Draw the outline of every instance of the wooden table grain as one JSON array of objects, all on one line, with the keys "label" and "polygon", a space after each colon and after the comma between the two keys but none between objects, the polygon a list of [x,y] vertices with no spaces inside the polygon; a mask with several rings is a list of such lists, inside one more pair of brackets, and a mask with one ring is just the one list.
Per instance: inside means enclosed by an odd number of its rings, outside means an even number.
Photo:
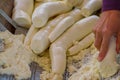
[{"label": "wooden table grain", "polygon": [[[0,10],[1,8],[4,12],[5,11],[6,14],[10,17],[12,17],[12,12],[14,5],[14,0],[0,0]],[[15,28],[10,24],[0,15],[0,21],[7,29],[13,33],[15,32]]]}]

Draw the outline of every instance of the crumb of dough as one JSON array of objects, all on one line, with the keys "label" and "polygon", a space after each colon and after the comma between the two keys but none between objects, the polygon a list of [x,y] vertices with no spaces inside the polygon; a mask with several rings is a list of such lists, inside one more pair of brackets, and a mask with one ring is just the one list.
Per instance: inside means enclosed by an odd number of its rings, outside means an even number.
[{"label": "crumb of dough", "polygon": [[[88,55],[89,58],[87,62],[85,62],[86,60],[85,61],[86,57],[86,56],[80,61],[79,62],[81,66],[80,68],[77,68],[77,71],[75,73],[71,74],[68,80],[100,80],[100,76],[99,73],[100,75],[99,67],[99,63],[97,59],[99,53],[95,47],[93,46],[91,46],[90,49],[91,49],[91,53],[90,54],[92,55]],[[120,71],[119,69],[118,73],[117,73],[114,75],[108,78],[103,79],[106,80],[120,80]],[[72,62],[72,57],[71,60]],[[74,64],[73,65],[74,67]]]},{"label": "crumb of dough", "polygon": [[39,66],[41,66],[44,70],[49,72],[50,70],[51,72],[51,62],[49,54],[49,50],[47,50],[41,54],[43,54],[43,56],[38,56],[34,57],[33,61],[39,64]]},{"label": "crumb of dough", "polygon": [[120,80],[120,71],[118,71],[118,72],[115,76],[108,78],[104,79],[107,80]]},{"label": "crumb of dough", "polygon": [[71,57],[75,60],[82,60],[85,56],[86,54],[90,53],[90,48],[82,50],[80,53],[77,53],[79,54]]},{"label": "crumb of dough", "polygon": [[31,73],[29,65],[32,61],[32,59],[33,53],[23,45],[24,36],[22,35],[14,35],[7,31],[3,32],[0,32],[0,38],[4,40],[5,44],[5,51],[1,52],[0,53],[0,74],[3,74],[14,75],[17,80],[26,79],[30,77],[31,75]]},{"label": "crumb of dough", "polygon": [[21,34],[22,35],[14,35],[9,32],[10,31],[6,31],[4,32],[0,32],[0,38],[4,40],[5,44],[5,50],[4,52],[0,52],[0,74],[5,74],[12,75],[10,74],[14,75],[17,80],[24,79],[26,79],[30,77],[31,76],[31,72],[30,69],[29,64],[33,61],[37,62],[45,71],[49,72],[51,69],[51,64],[49,54],[49,50],[47,50],[41,54],[45,54],[41,57],[34,54],[33,53],[30,49],[30,48],[24,46],[23,44],[24,38],[25,36]]},{"label": "crumb of dough", "polygon": [[[91,50],[90,48],[86,49],[85,49],[81,51],[81,52],[76,55],[68,57],[67,61],[68,65],[67,64],[68,67],[72,65],[74,65],[77,69],[81,67],[82,63],[82,61],[81,63],[82,59],[87,55],[85,54],[90,54]],[[68,71],[69,71],[69,70],[68,69]],[[70,72],[71,72],[71,71],[70,70]]]},{"label": "crumb of dough", "polygon": [[73,73],[77,71],[77,68],[73,65],[69,65],[68,68],[69,73]]},{"label": "crumb of dough", "polygon": [[91,60],[86,64],[83,64],[81,68],[68,79],[69,80],[99,80],[99,76],[98,63],[97,58],[96,60],[97,54],[95,54],[92,58],[91,56]]},{"label": "crumb of dough", "polygon": [[47,71],[43,71],[41,75],[40,73],[40,80],[51,80],[51,79],[53,76],[53,74]]}]

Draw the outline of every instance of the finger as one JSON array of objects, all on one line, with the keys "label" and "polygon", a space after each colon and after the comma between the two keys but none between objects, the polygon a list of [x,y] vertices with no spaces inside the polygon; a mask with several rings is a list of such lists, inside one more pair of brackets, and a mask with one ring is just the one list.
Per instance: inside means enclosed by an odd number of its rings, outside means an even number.
[{"label": "finger", "polygon": [[107,53],[110,40],[111,36],[109,33],[105,33],[107,34],[104,34],[101,46],[100,51],[98,58],[98,61],[102,61],[106,55]]},{"label": "finger", "polygon": [[96,34],[95,43],[94,44],[97,49],[100,50],[102,39],[102,35],[100,31],[99,30]]},{"label": "finger", "polygon": [[96,38],[97,30],[103,30],[101,29],[105,26],[103,26],[105,22],[105,18],[103,17],[104,18],[100,18],[96,25],[93,29],[93,33],[95,34],[95,38]]},{"label": "finger", "polygon": [[118,54],[120,51],[120,33],[118,33],[116,43],[116,50]]},{"label": "finger", "polygon": [[96,37],[97,30],[101,25],[100,26],[101,22],[100,19],[96,24],[97,25],[93,28],[93,32],[95,35],[95,39]]},{"label": "finger", "polygon": [[96,39],[96,31],[97,27],[96,26],[93,28],[93,32],[95,36]]}]

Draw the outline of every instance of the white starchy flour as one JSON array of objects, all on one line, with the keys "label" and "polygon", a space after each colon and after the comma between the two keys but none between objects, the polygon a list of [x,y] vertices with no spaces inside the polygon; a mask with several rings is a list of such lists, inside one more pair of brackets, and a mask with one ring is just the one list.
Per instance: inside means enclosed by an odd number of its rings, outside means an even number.
[{"label": "white starchy flour", "polygon": [[45,54],[41,57],[33,54],[33,53],[30,49],[26,48],[23,44],[24,39],[24,35],[14,35],[7,31],[3,32],[0,32],[0,38],[4,40],[5,44],[5,50],[4,52],[0,52],[0,74],[5,74],[12,75],[10,74],[14,75],[17,80],[26,79],[30,77],[31,76],[31,72],[30,69],[29,64],[34,61],[38,63],[45,71],[49,72],[51,70],[50,67],[51,66],[49,54],[48,50],[47,50],[44,52],[42,53]]},{"label": "white starchy flour", "polygon": [[3,32],[0,32],[0,38],[4,40],[5,42],[5,51],[1,52],[0,53],[0,74],[6,74],[10,75],[13,74],[17,80],[26,79],[30,77],[31,75],[31,73],[29,65],[31,63],[32,59],[32,55],[33,53],[29,50],[24,47],[23,42],[24,36],[22,35],[13,35],[7,31]]},{"label": "white starchy flour", "polygon": [[[53,73],[51,73],[51,62],[49,54],[49,50],[46,50],[46,51],[41,54],[43,54],[42,56],[38,56],[34,54],[33,53],[30,49],[26,48],[23,44],[24,39],[24,35],[14,35],[10,33],[7,31],[3,32],[0,32],[0,38],[4,40],[5,44],[5,50],[4,52],[0,52],[0,74],[5,74],[12,75],[10,74],[14,75],[17,80],[26,79],[30,77],[31,76],[31,72],[30,69],[29,64],[33,61],[37,62],[44,70],[40,75],[40,79],[43,80],[52,80],[52,79],[55,74]],[[67,80],[99,80],[99,62],[97,60],[98,52],[93,45],[92,46],[88,48],[83,50],[77,54],[73,56],[68,56],[67,59],[67,70],[69,74],[69,79]],[[120,72],[119,70],[118,74],[113,77],[106,78],[105,80],[120,80]]]}]

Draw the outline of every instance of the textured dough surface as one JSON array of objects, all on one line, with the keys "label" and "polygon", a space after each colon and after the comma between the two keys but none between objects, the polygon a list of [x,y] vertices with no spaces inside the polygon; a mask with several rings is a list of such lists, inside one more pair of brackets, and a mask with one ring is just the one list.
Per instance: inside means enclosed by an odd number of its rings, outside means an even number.
[{"label": "textured dough surface", "polygon": [[7,31],[5,32],[0,32],[0,38],[4,40],[5,42],[5,50],[4,52],[0,52],[0,74],[6,74],[10,75],[13,74],[17,80],[23,79],[27,79],[28,78],[31,76],[31,72],[29,66],[30,62],[31,64],[32,58],[32,52],[24,47],[23,42],[23,37],[18,35],[13,35]]},{"label": "textured dough surface", "polygon": [[[80,61],[85,59],[86,61],[85,57],[81,58],[78,57],[83,55],[79,55],[82,53],[83,54],[85,54],[81,52],[76,56],[71,57],[69,60],[72,60],[72,58],[75,62],[75,60],[79,61],[79,64],[76,66],[80,65],[80,68],[75,71],[77,72],[72,73],[72,77],[71,75],[70,78],[67,80],[100,80],[100,75],[98,74],[102,74],[101,75],[104,79],[105,80],[120,80],[119,74],[120,76],[120,71],[118,70],[119,68],[118,69],[118,64],[116,64],[115,60],[116,50],[115,52],[116,48],[115,50],[116,45],[115,42],[115,38],[112,38],[110,44],[108,51],[109,52],[105,59],[101,62],[98,62],[97,59],[99,52],[95,49],[96,48],[91,46],[91,52],[88,53],[91,54],[92,54],[89,58],[87,62],[83,63],[84,62]],[[117,72],[119,73],[116,73]]]},{"label": "textured dough surface", "polygon": [[97,58],[98,54],[98,52],[96,53],[92,56],[91,57],[88,63],[82,65],[80,69],[76,70],[78,71],[72,75],[68,80],[99,80],[99,73],[98,64],[99,64],[96,58]]},{"label": "textured dough surface", "polygon": [[99,67],[101,75],[105,78],[109,77],[113,75],[117,72],[119,68],[117,63],[116,62],[116,54],[117,56],[116,47],[116,39],[113,37],[112,36],[110,43],[107,54],[103,61],[101,62],[100,63]]}]

